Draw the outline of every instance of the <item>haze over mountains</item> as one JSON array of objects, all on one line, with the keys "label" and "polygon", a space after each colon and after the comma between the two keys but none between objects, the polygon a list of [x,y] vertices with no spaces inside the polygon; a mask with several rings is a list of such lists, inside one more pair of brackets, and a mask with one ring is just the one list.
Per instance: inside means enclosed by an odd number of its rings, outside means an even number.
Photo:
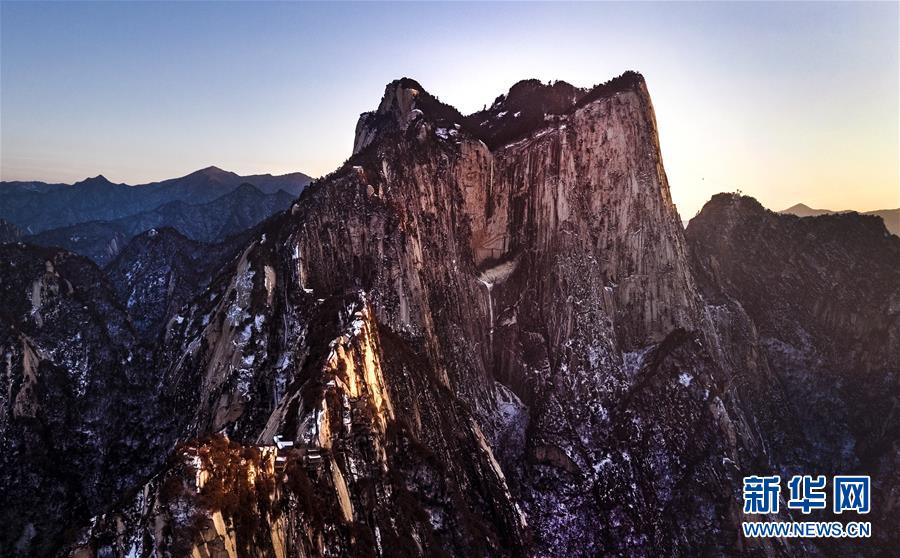
[{"label": "haze over mountains", "polygon": [[244,183],[250,183],[265,194],[273,194],[281,190],[296,197],[312,179],[301,172],[278,176],[266,175],[241,176],[212,166],[178,178],[138,185],[114,184],[101,175],[71,185],[36,182],[0,182],[0,217],[18,226],[28,234],[34,234],[51,229],[94,220],[113,220],[156,208],[169,202],[180,201],[192,204],[202,204],[223,196]]},{"label": "haze over mountains", "polygon": [[[750,197],[720,193],[683,229],[669,191],[649,88],[640,74],[629,72],[590,89],[522,80],[485,110],[466,117],[408,77],[388,83],[377,109],[359,116],[351,159],[308,187],[284,210],[217,245],[203,244],[169,228],[142,232],[104,269],[66,250],[14,243],[0,245],[0,353],[6,357],[0,376],[0,494],[0,554],[12,556],[243,556],[266,558],[289,556],[705,556],[890,555],[900,543],[900,510],[897,506],[900,367],[900,238],[888,234],[881,219],[852,213],[803,219],[768,211]],[[751,539],[740,536],[742,478],[757,474],[871,474],[873,538],[864,540]],[[138,223],[193,219],[183,199],[131,213]],[[226,225],[218,222],[194,231],[199,237]],[[796,519],[784,506],[772,519]],[[276,451],[276,435],[295,444]],[[803,519],[833,520],[826,510]],[[228,194],[258,196],[243,186]]]},{"label": "haze over mountains", "polygon": [[111,260],[132,237],[152,228],[173,227],[187,237],[202,242],[217,242],[240,232],[288,206],[312,179],[301,173],[242,176],[214,167],[209,167],[182,177],[134,186],[112,183],[101,175],[71,185],[36,182],[0,182],[0,218],[18,230],[19,237],[27,242],[47,246],[58,246],[89,257],[101,265]]}]

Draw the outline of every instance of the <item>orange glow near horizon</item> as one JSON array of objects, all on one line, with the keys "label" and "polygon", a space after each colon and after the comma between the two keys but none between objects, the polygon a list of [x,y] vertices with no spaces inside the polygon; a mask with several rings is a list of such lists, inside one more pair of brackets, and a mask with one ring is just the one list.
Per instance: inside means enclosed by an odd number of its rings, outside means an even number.
[{"label": "orange glow near horizon", "polygon": [[[3,3],[0,48],[3,93],[0,108],[0,179],[73,182],[101,173],[114,182],[138,184],[179,176],[212,165],[242,174],[302,172],[319,177],[335,169],[350,155],[358,114],[376,108],[386,83],[407,75],[465,114],[479,110],[520,79],[563,80],[585,88],[632,69],[645,75],[657,115],[663,157],[673,197],[683,218],[691,218],[714,193],[741,190],[775,211],[802,202],[814,208],[868,210],[900,207],[900,55],[900,3],[609,3],[571,4],[406,4],[402,10],[386,10],[375,2],[347,6],[311,3]],[[246,40],[234,41],[236,28]]]}]

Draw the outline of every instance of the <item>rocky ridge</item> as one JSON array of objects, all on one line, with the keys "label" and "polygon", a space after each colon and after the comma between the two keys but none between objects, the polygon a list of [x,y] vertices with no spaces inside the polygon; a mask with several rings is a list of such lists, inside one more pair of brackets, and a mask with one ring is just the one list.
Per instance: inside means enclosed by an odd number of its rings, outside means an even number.
[{"label": "rocky ridge", "polygon": [[115,298],[111,284],[97,267],[83,258],[58,250],[10,244],[0,246],[0,343],[3,366],[0,412],[0,491],[2,495],[0,546],[4,555],[52,555],[61,547],[65,527],[84,521],[147,477],[163,461],[167,447],[155,445],[159,437],[165,438],[149,384],[150,352],[139,345],[127,316]]},{"label": "rocky ridge", "polygon": [[[889,232],[896,235],[900,235],[900,208],[895,209],[887,209],[864,212],[860,213],[863,215],[873,215],[881,218]],[[800,203],[778,212],[784,214],[790,214],[802,217],[817,216],[833,214],[854,213],[850,211],[835,211],[824,209],[817,209],[811,208],[804,204]]]},{"label": "rocky ridge", "polygon": [[[882,528],[873,535],[888,549],[899,534],[887,526],[899,524],[900,508],[894,503],[900,442],[900,423],[897,419],[900,396],[900,239],[888,232],[880,217],[846,213],[804,218],[770,212],[752,198],[721,193],[713,197],[686,230],[693,272],[711,314],[720,316],[735,312],[746,313],[754,326],[757,368],[766,367],[771,371],[764,384],[748,374],[734,380],[734,384],[756,385],[749,414],[756,417],[770,462],[783,478],[813,470],[821,474],[871,474],[873,485],[880,487],[870,519]],[[764,401],[778,401],[778,411],[765,410]],[[834,552],[837,545],[823,545]]]}]

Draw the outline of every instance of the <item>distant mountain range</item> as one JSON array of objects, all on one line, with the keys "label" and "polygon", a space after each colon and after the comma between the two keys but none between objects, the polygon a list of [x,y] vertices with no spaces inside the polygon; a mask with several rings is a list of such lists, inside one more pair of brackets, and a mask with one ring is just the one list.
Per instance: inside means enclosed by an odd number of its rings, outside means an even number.
[{"label": "distant mountain range", "polygon": [[37,182],[0,182],[0,242],[22,241],[30,244],[59,247],[89,257],[101,266],[110,262],[133,237],[152,229],[172,227],[191,240],[207,243],[215,243],[246,230],[273,214],[286,209],[312,179],[303,173],[243,176],[214,167],[208,167],[183,177],[137,186],[114,184],[101,175],[72,185]]},{"label": "distant mountain range", "polygon": [[174,228],[189,239],[205,243],[217,243],[248,229],[272,215],[288,208],[296,197],[282,190],[266,195],[250,183],[244,183],[234,190],[210,202],[199,204],[189,204],[180,200],[172,201],[153,209],[111,221],[92,221],[54,229],[23,238],[25,242],[42,246],[60,247],[72,252],[87,256],[102,266],[111,261],[132,238],[146,231],[167,227]]},{"label": "distant mountain range", "polygon": [[210,202],[231,192],[244,183],[251,184],[265,194],[273,194],[282,189],[295,198],[312,179],[303,173],[293,173],[277,176],[268,174],[243,176],[212,166],[181,177],[140,185],[114,184],[101,175],[70,185],[39,182],[0,182],[0,217],[18,227],[26,234],[34,234],[53,229],[93,221],[110,221],[148,211],[174,201],[180,201],[194,205]]},{"label": "distant mountain range", "polygon": [[[893,234],[900,236],[900,208],[895,209],[887,209],[864,212],[858,212],[864,215],[873,215],[881,217],[884,222],[887,229]],[[798,203],[790,207],[779,212],[783,214],[790,214],[802,217],[807,217],[841,213],[848,213],[852,210],[839,210],[817,209],[812,208],[802,203]]]}]

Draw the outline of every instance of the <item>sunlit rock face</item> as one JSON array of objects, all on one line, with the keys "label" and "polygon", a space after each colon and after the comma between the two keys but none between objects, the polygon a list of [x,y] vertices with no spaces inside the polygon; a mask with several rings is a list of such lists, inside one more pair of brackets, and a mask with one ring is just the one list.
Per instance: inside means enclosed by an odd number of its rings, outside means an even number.
[{"label": "sunlit rock face", "polygon": [[[642,77],[630,74],[590,91],[575,90],[533,127],[504,132],[503,123],[483,126],[442,104],[411,79],[390,83],[378,111],[362,116],[357,136],[358,153],[340,170],[311,186],[287,214],[267,224],[215,284],[166,327],[164,353],[174,414],[184,417],[184,439],[222,431],[243,444],[264,444],[277,434],[326,452],[325,464],[312,480],[339,516],[366,534],[345,544],[358,545],[387,536],[414,542],[414,554],[440,548],[465,556],[485,536],[486,554],[651,554],[665,545],[683,553],[734,550],[740,442],[716,381],[717,363],[705,349],[704,321],[687,263],[679,219],[671,200],[659,153],[652,108]],[[523,114],[542,104],[540,90],[530,90],[526,100],[510,97]],[[381,522],[384,515],[412,516],[406,534]],[[493,108],[495,118],[514,117],[500,99]]]},{"label": "sunlit rock face", "polygon": [[[72,555],[89,554],[186,555],[186,549],[199,548],[216,556],[425,555],[499,555],[524,547],[525,519],[512,497],[503,472],[469,407],[442,385],[427,360],[395,334],[380,327],[363,292],[318,301],[308,326],[308,356],[265,425],[255,430],[260,442],[190,441],[133,502],[101,517],[68,547]],[[275,434],[291,439],[295,445],[279,454],[288,458],[286,467],[275,474],[271,443]],[[220,405],[209,408],[216,426],[259,402],[236,394],[241,404],[222,414]],[[111,526],[119,526],[116,537],[110,538]]]},{"label": "sunlit rock face", "polygon": [[[439,101],[412,79],[390,83],[377,110],[360,116],[353,156],[344,166],[308,187],[288,211],[258,226],[202,292],[163,322],[152,360],[161,416],[156,437],[177,448],[141,490],[105,507],[90,524],[73,522],[63,555],[415,556],[782,555],[817,550],[805,542],[755,541],[741,537],[741,476],[782,470],[787,458],[771,449],[799,435],[768,357],[769,342],[753,311],[732,298],[713,300],[715,266],[688,249],[662,164],[652,105],[643,77],[631,72],[590,90],[521,81],[486,110],[467,117]],[[277,435],[294,442],[276,468],[271,445]]]}]

